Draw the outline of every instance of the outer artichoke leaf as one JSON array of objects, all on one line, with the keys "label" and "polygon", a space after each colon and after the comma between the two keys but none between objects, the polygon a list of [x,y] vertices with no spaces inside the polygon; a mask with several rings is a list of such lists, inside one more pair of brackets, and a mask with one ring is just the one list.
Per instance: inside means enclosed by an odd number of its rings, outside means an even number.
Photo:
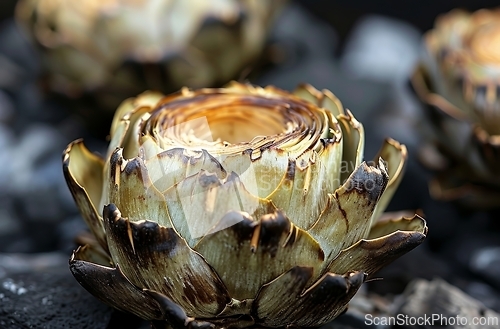
[{"label": "outer artichoke leaf", "polygon": [[376,208],[372,217],[372,224],[376,221],[384,211],[388,205],[399,185],[402,179],[404,172],[407,156],[407,150],[405,146],[392,139],[387,138],[384,142],[383,146],[373,160],[375,162],[382,158],[387,164],[387,171],[389,178],[387,185],[387,187],[380,198],[379,202],[377,203]]},{"label": "outer artichoke leaf", "polygon": [[82,140],[77,140],[67,146],[63,154],[63,172],[67,183],[73,197],[86,223],[101,246],[105,249],[107,249],[102,220],[96,209],[100,202],[103,182],[103,173],[104,161],[99,157],[91,153],[84,145]]},{"label": "outer artichoke leaf", "polygon": [[[389,218],[379,222],[373,225],[367,238],[369,240],[375,239],[389,235],[397,231],[402,231],[419,232],[425,234],[427,229],[425,221],[417,215],[412,216],[414,217],[408,218],[404,217],[394,218]],[[397,213],[393,214],[397,216]]]},{"label": "outer artichoke leaf", "polygon": [[213,317],[220,313],[231,299],[228,294],[227,289],[217,275],[201,256],[190,248],[174,229],[162,227],[156,223],[149,221],[132,222],[123,218],[115,205],[111,204],[104,208],[105,227],[110,252],[114,261],[121,266],[124,274],[134,285],[163,294],[184,309],[189,316],[205,318]]},{"label": "outer artichoke leaf", "polygon": [[[342,274],[351,271],[361,271],[370,275],[421,244],[425,238],[427,233],[427,228],[423,219],[416,215],[411,220],[405,219],[396,224],[390,221],[379,225],[388,225],[388,227],[378,227],[372,235],[376,236],[382,233],[389,232],[392,228],[400,230],[381,237],[367,240],[363,239],[347,249],[342,250],[340,254],[333,260],[328,268],[329,272]],[[410,230],[417,227],[416,231]]]},{"label": "outer artichoke leaf", "polygon": [[[290,314],[293,313],[297,298],[301,296],[307,284],[313,276],[314,268],[295,266],[272,281],[262,286],[259,291],[252,305],[252,312],[256,318],[260,321],[270,325],[288,323]],[[290,310],[287,314],[283,314],[284,309]],[[275,315],[281,314],[279,318]]]},{"label": "outer artichoke leaf", "polygon": [[353,296],[364,281],[365,275],[359,272],[349,273],[343,276],[330,273],[324,275],[315,284],[305,291],[303,291],[312,273],[309,269],[302,267],[295,267],[268,284],[263,286],[254,302],[253,312],[258,322],[267,326],[278,327],[286,323],[302,327],[315,327],[331,321],[345,310],[348,302]]},{"label": "outer artichoke leaf", "polygon": [[152,182],[159,191],[163,192],[180,182],[189,176],[194,175],[203,170],[213,173],[220,179],[226,178],[227,174],[217,159],[204,150],[198,151],[191,151],[181,148],[174,148],[157,154],[150,158],[146,158],[144,162],[146,166]]},{"label": "outer artichoke leaf", "polygon": [[388,177],[384,163],[380,160],[377,167],[368,166],[366,163],[362,163],[351,175],[345,183],[330,196],[326,206],[320,216],[318,220],[308,232],[318,241],[325,252],[327,265],[343,249],[347,248],[361,239],[367,237],[370,229],[370,220],[377,204],[386,187],[388,181]]},{"label": "outer artichoke leaf", "polygon": [[340,184],[340,173],[338,164],[341,162],[342,150],[341,140],[331,140],[325,142],[323,151],[319,154],[312,150],[306,152],[296,160],[290,159],[286,173],[277,189],[268,197],[280,209],[284,209],[287,213],[292,215],[291,219],[294,224],[304,229],[310,228],[320,215],[322,209],[324,209],[328,200],[328,191],[334,191]]},{"label": "outer artichoke leaf", "polygon": [[167,207],[162,194],[157,190],[152,183],[145,165],[142,159],[138,157],[130,160],[125,160],[122,155],[122,149],[117,149],[112,155],[110,161],[109,192],[109,198],[108,202],[113,203],[122,211],[123,215],[133,221],[145,219],[156,222],[165,227],[172,227]]},{"label": "outer artichoke leaf", "polygon": [[347,115],[341,115],[337,117],[339,123],[342,130],[343,146],[343,153],[341,167],[341,182],[345,182],[349,176],[358,166],[362,161],[364,149],[364,129],[361,123],[357,121],[349,110],[347,110]]},{"label": "outer artichoke leaf", "polygon": [[[235,173],[228,174],[228,178],[221,180],[214,174],[201,170],[198,174],[190,176],[165,191],[164,195],[174,227],[190,246],[193,246],[216,225],[219,230],[235,224],[234,218],[224,222],[220,221],[228,212],[237,211],[248,213],[258,218],[262,215],[273,211],[274,207],[268,200],[256,198],[248,192]],[[235,220],[242,220],[238,216]]]},{"label": "outer artichoke leaf", "polygon": [[[116,128],[112,129],[110,143],[108,147],[106,161],[104,167],[103,173],[103,177],[109,178],[111,167],[110,160],[114,152],[119,149],[122,144],[127,131],[129,128],[130,124],[128,120],[123,120],[118,123]],[[109,203],[110,184],[106,184],[106,181],[103,185],[102,196],[99,204],[97,209],[101,212],[104,205]]]},{"label": "outer artichoke leaf", "polygon": [[94,240],[94,245],[90,244],[86,244],[82,246],[78,247],[77,251],[73,252],[78,256],[77,259],[81,259],[94,264],[108,267],[113,266],[113,262],[110,256],[99,245],[95,244]]},{"label": "outer artichoke leaf", "polygon": [[83,248],[79,248],[73,254],[70,260],[70,270],[78,282],[88,291],[93,295],[105,303],[112,306],[117,309],[125,312],[129,312],[147,320],[164,319],[163,312],[159,304],[152,298],[130,282],[125,276],[119,267],[112,268],[92,263],[88,253]]},{"label": "outer artichoke leaf", "polygon": [[260,287],[274,279],[294,266],[300,266],[312,268],[312,272],[316,275],[324,259],[324,254],[317,242],[306,232],[292,224],[281,210],[261,216],[257,222],[246,214],[239,212],[228,213],[225,217],[235,217],[240,216],[241,220],[236,224],[206,236],[195,246],[195,250],[204,256],[207,261],[217,272],[227,287],[232,297],[241,300],[254,298]]}]

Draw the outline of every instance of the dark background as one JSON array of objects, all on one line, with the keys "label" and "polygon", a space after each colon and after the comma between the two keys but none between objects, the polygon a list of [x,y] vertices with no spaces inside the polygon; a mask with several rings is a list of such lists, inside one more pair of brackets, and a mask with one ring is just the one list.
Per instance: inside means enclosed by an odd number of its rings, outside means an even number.
[{"label": "dark background", "polygon": [[[338,60],[342,57],[347,45],[354,37],[351,33],[363,19],[371,15],[380,15],[381,19],[393,18],[413,27],[421,34],[432,28],[435,17],[456,7],[471,10],[496,6],[496,1],[464,1],[424,0],[418,1],[299,0],[290,2],[300,6],[304,12],[312,15],[311,25],[317,25],[286,44],[291,45],[292,60],[280,66],[268,68],[250,81],[259,84],[274,84],[285,89],[291,89],[299,82],[309,82],[319,89],[326,88],[331,89],[365,126],[367,159],[371,158],[388,134],[407,144],[410,156],[405,177],[388,210],[418,209],[422,211],[430,229],[428,237],[422,245],[381,271],[379,276],[385,279],[366,284],[368,291],[386,296],[401,294],[409,282],[416,278],[432,279],[436,277],[443,278],[496,311],[500,312],[500,267],[498,261],[486,269],[475,267],[473,261],[479,252],[500,246],[500,217],[496,211],[470,211],[452,204],[431,200],[426,185],[432,174],[420,165],[416,157],[418,150],[418,127],[408,118],[398,115],[402,108],[399,97],[408,98],[401,90],[408,91],[405,80],[393,85],[385,81],[355,78],[338,68]],[[31,182],[29,188],[14,192],[0,185],[0,209],[10,213],[19,227],[9,231],[0,225],[0,278],[4,284],[8,277],[41,290],[32,296],[12,296],[10,301],[0,298],[0,329],[29,327],[29,323],[49,323],[47,319],[57,318],[62,314],[75,323],[80,319],[92,328],[138,328],[142,322],[105,308],[78,286],[67,270],[67,259],[75,245],[73,240],[76,233],[86,228],[70,197],[61,174],[60,155],[67,143],[79,137],[84,137],[88,148],[101,151],[107,144],[102,135],[91,130],[71,114],[66,105],[46,100],[34,87],[33,81],[38,69],[36,64],[30,65],[31,52],[11,37],[12,16],[16,0],[0,0],[0,54],[5,53],[26,70],[21,77],[21,82],[5,88],[5,94],[11,98],[14,110],[12,125],[16,141],[29,141],[16,148],[26,147],[25,155],[33,151],[28,144],[43,140],[46,151],[34,160],[33,170],[37,179]],[[29,298],[44,298],[53,296],[51,309],[34,309],[31,313],[22,311],[27,305],[39,303]],[[362,328],[361,321],[351,320],[349,328]],[[12,327],[4,323],[8,321],[17,321]],[[323,36],[331,36],[331,40],[323,40]],[[29,132],[33,135],[32,139],[25,137]],[[64,328],[64,320],[57,323]],[[53,321],[51,328],[59,328]],[[101,321],[110,321],[104,326]]]},{"label": "dark background", "polygon": [[[412,24],[422,32],[432,28],[434,19],[440,14],[448,11],[454,8],[463,8],[471,11],[483,8],[490,8],[498,5],[498,1],[484,0],[470,0],[466,1],[460,0],[431,0],[409,1],[385,0],[348,0],[344,1],[336,0],[297,0],[298,3],[318,17],[332,25],[344,40],[357,19],[367,14],[378,14],[400,19]],[[11,17],[17,0],[2,0],[0,3],[0,21]]]}]

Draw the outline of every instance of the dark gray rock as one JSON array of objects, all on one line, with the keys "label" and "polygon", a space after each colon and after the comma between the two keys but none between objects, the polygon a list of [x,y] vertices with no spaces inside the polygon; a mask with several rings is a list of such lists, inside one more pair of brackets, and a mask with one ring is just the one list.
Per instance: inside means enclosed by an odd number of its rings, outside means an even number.
[{"label": "dark gray rock", "polygon": [[[80,286],[73,277],[66,266],[60,266],[57,255],[52,261],[53,267],[48,268],[44,265],[42,270],[37,270],[32,266],[28,266],[25,259],[16,259],[17,255],[12,255],[9,266],[0,279],[0,328],[5,329],[37,328],[42,329],[67,328],[106,329],[113,313],[112,309],[101,303]],[[1,255],[0,261],[5,261],[7,255]],[[28,272],[16,271],[22,269],[31,268]],[[45,260],[50,259],[45,256]]]},{"label": "dark gray rock", "polygon": [[[499,328],[500,315],[484,306],[481,302],[472,298],[459,289],[440,279],[435,279],[431,281],[417,279],[410,284],[395,305],[393,317],[405,319],[398,323],[399,327],[406,328],[433,328],[447,324],[446,328],[478,329]],[[420,323],[417,319],[421,319]]]},{"label": "dark gray rock", "polygon": [[481,301],[486,307],[490,308],[495,311],[500,313],[500,296],[498,292],[491,286],[482,282],[478,281],[472,281],[467,284],[464,291],[472,297],[476,299]]},{"label": "dark gray rock", "polygon": [[500,289],[500,246],[494,246],[492,247],[488,247],[477,250],[472,256],[470,262],[470,266],[471,270],[485,278],[490,282]]}]

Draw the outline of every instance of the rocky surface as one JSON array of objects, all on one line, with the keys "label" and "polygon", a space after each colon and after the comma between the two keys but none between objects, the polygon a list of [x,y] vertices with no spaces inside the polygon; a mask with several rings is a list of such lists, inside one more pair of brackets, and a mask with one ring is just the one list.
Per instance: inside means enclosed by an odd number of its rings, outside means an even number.
[{"label": "rocky surface", "polygon": [[[277,63],[251,81],[260,84],[273,84],[285,89],[293,89],[298,83],[307,82],[317,87],[331,89],[365,126],[367,159],[373,156],[388,133],[408,146],[410,154],[406,175],[390,206],[390,210],[421,209],[428,223],[429,235],[424,244],[380,272],[375,280],[366,284],[352,301],[349,311],[323,329],[374,328],[366,322],[366,315],[385,317],[405,314],[414,316],[445,311],[454,316],[467,312],[500,312],[500,226],[497,213],[470,212],[431,199],[427,190],[427,181],[431,175],[418,164],[415,156],[418,145],[419,106],[404,83],[417,56],[420,33],[404,22],[377,16],[367,17],[358,24],[342,49],[339,44],[338,36],[333,28],[296,6],[287,9],[273,32],[272,40],[284,55]],[[33,328],[149,328],[148,324],[134,317],[113,311],[96,300],[80,287],[68,271],[67,260],[73,248],[75,236],[86,229],[70,196],[61,173],[61,153],[66,144],[78,137],[84,137],[89,149],[104,152],[106,141],[87,129],[67,104],[60,103],[41,94],[36,78],[41,71],[37,53],[21,35],[12,20],[6,19],[0,26],[0,329]],[[408,286],[416,278],[432,280],[435,276],[442,279],[434,281],[418,281]],[[482,302],[483,306],[471,301],[472,297]]]},{"label": "rocky surface", "polygon": [[411,328],[429,328],[436,327],[459,328],[469,329],[476,328],[489,329],[498,328],[500,324],[500,314],[493,311],[484,306],[484,304],[472,298],[457,288],[440,279],[436,279],[429,281],[419,279],[412,282],[407,288],[405,292],[395,304],[395,312],[390,316],[403,319],[404,327]]}]

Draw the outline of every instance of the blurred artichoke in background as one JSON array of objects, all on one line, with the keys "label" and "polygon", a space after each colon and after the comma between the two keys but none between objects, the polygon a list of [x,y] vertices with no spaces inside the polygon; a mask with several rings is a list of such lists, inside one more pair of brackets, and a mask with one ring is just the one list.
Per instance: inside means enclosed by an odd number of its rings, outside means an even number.
[{"label": "blurred artichoke in background", "polygon": [[500,10],[482,10],[471,14],[460,10],[455,10],[436,19],[435,28],[427,33],[424,38],[426,52],[424,58],[412,77],[412,85],[418,96],[426,106],[426,113],[432,125],[427,144],[421,155],[423,163],[440,173],[431,182],[430,191],[435,198],[446,200],[456,200],[469,207],[487,208],[500,206]]},{"label": "blurred artichoke in background", "polygon": [[93,94],[98,106],[113,112],[124,99],[149,89],[172,92],[184,86],[196,87],[220,85],[236,78],[257,59],[262,52],[270,26],[284,0],[268,1],[238,0],[87,0],[83,1],[63,0],[20,0],[17,9],[17,20],[43,49],[44,60],[48,75],[46,81],[49,89],[73,98]]},{"label": "blurred artichoke in background", "polygon": [[158,328],[168,324],[175,328],[216,328],[260,326],[276,328],[285,326],[314,327],[330,321],[345,311],[348,302],[368,276],[421,243],[427,232],[425,221],[421,217],[379,219],[402,178],[407,148],[393,140],[387,140],[373,162],[363,162],[364,132],[362,126],[332,93],[307,86],[300,87],[292,94],[271,86],[264,88],[233,82],[225,88],[192,90],[186,88],[172,95],[147,92],[124,102],[115,113],[108,152],[104,159],[89,152],[80,139],[69,145],[63,156],[63,169],[69,188],[96,240],[76,250],[70,261],[70,269],[80,284],[105,303],[153,322]]}]

